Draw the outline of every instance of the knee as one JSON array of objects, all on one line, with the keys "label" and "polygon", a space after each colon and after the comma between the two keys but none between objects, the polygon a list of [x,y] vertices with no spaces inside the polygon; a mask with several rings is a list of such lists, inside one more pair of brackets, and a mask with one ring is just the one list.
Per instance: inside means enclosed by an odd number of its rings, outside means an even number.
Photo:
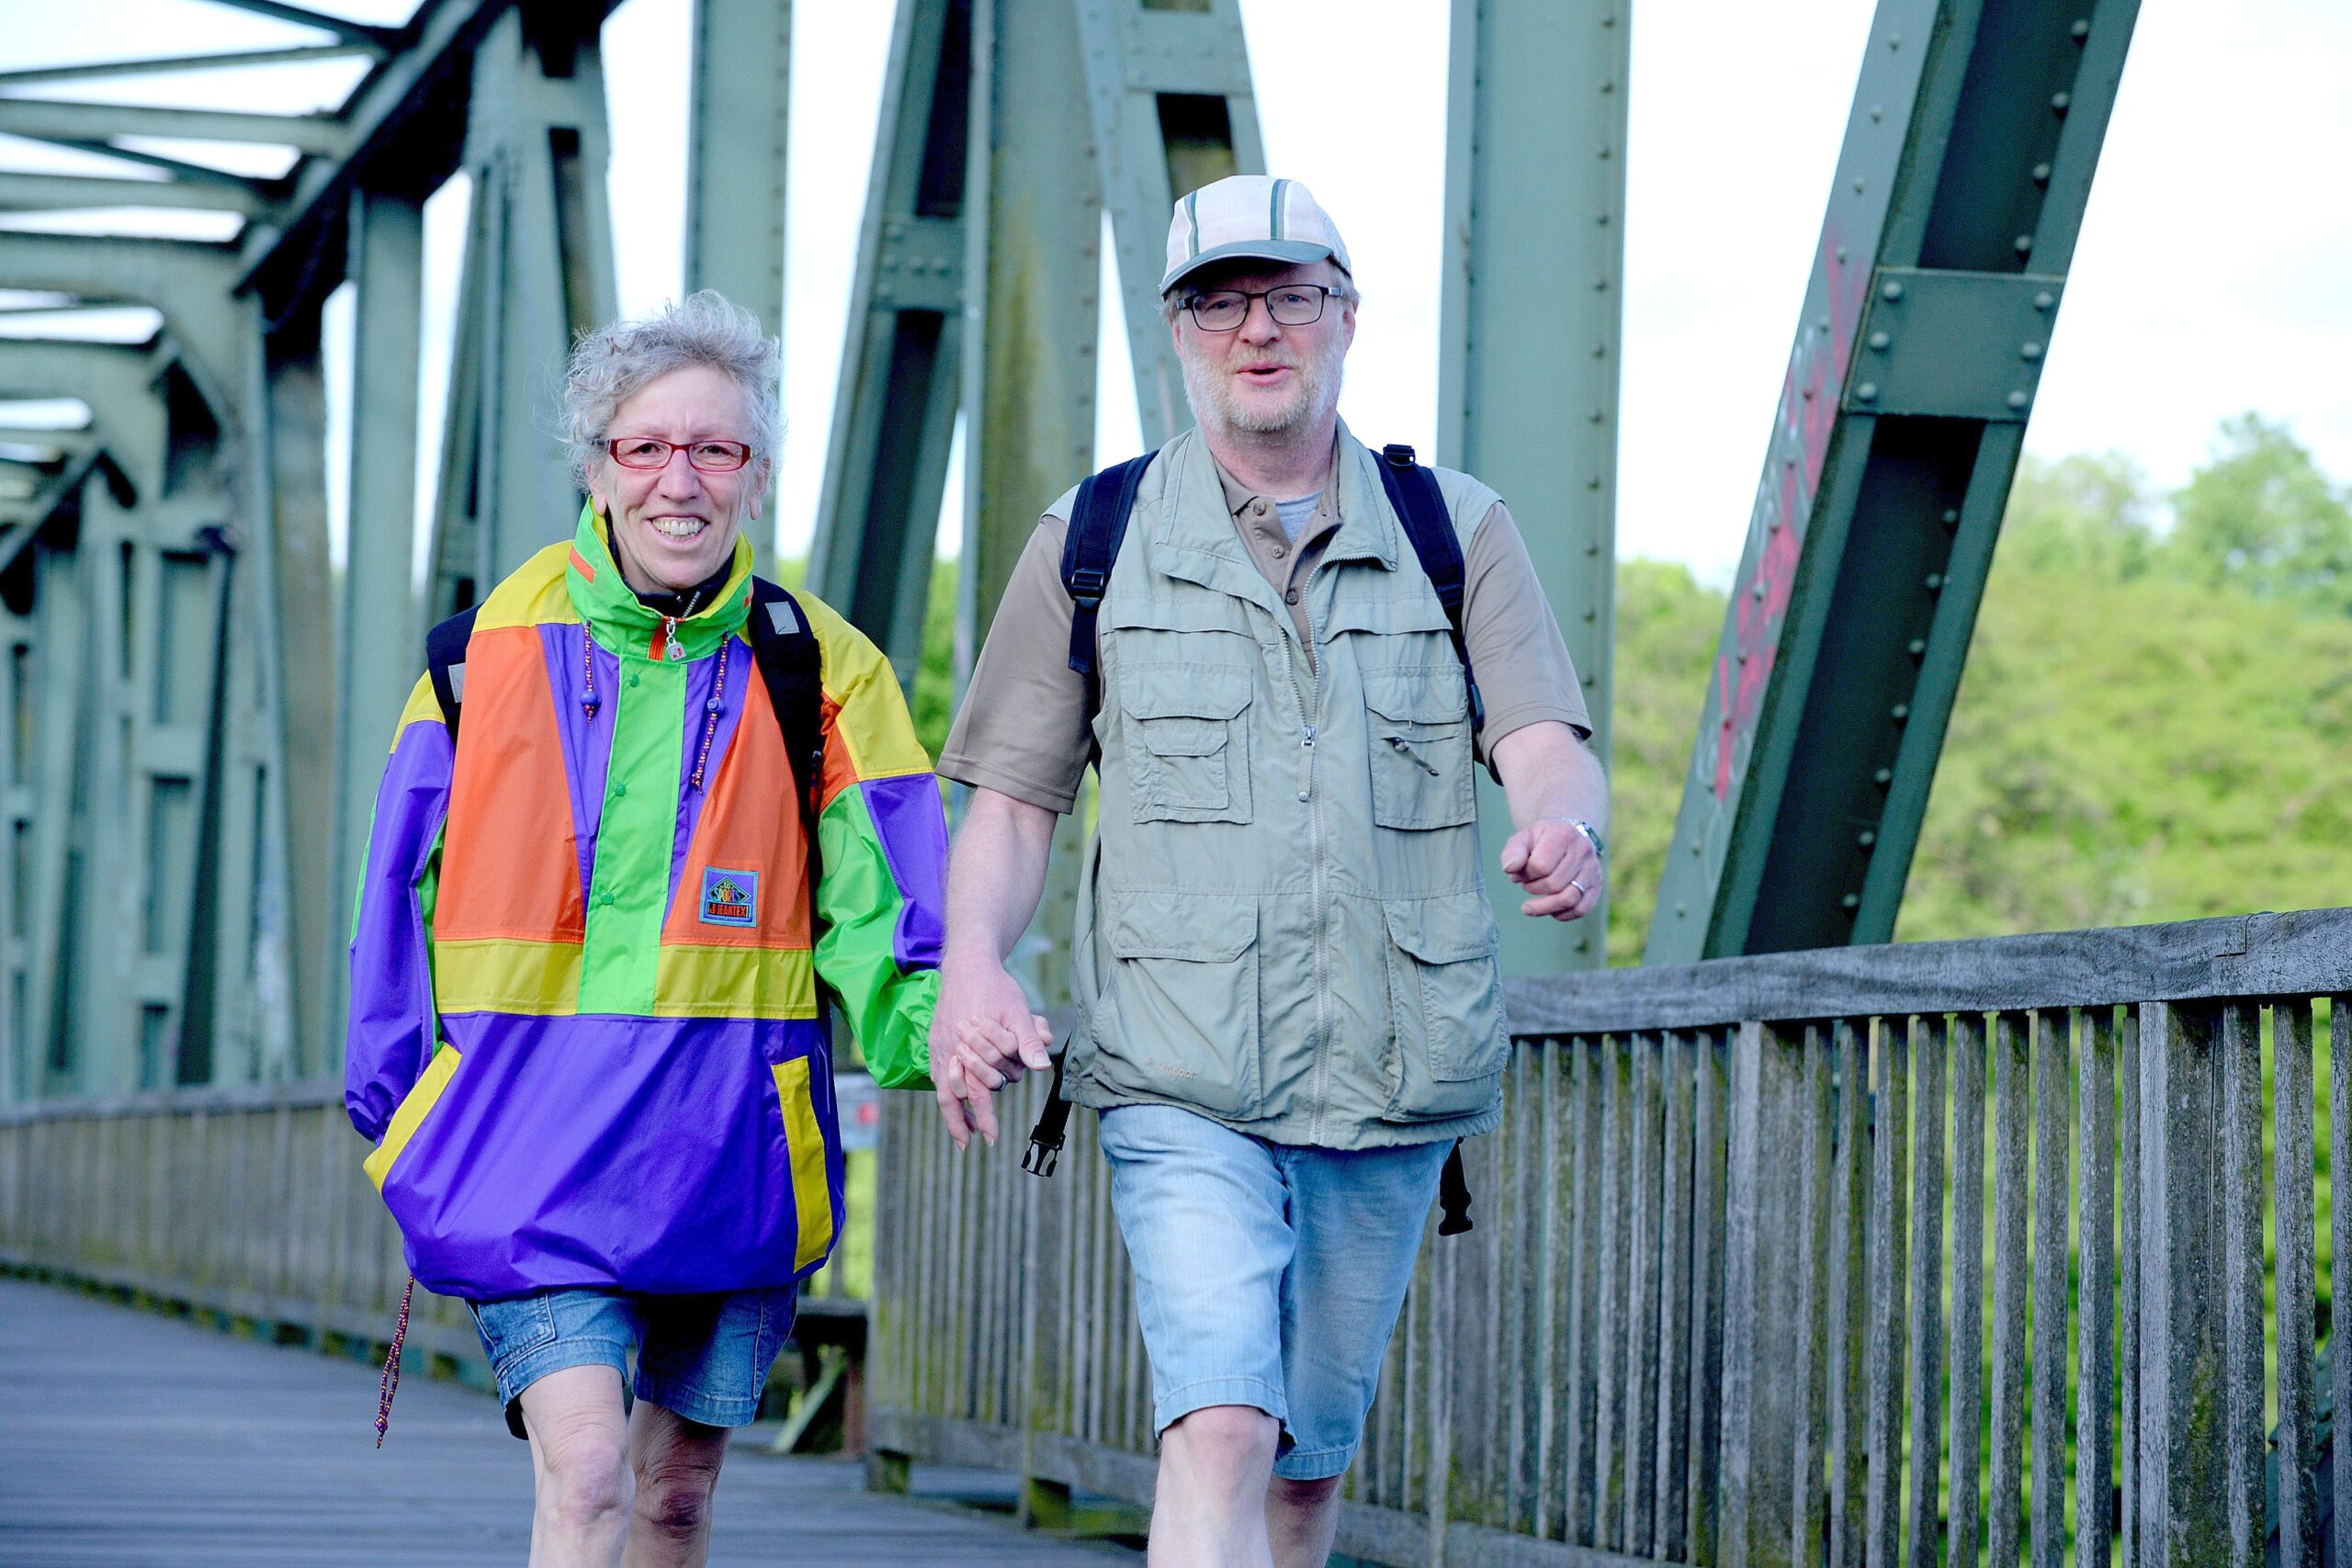
[{"label": "knee", "polygon": [[1221,1470],[1270,1469],[1279,1438],[1279,1423],[1266,1413],[1247,1405],[1214,1405],[1193,1411],[1172,1422],[1163,1434],[1163,1446],[1173,1448],[1198,1466]]},{"label": "knee", "polygon": [[662,1536],[686,1541],[698,1537],[708,1517],[718,1466],[700,1457],[671,1457],[653,1461],[638,1471],[635,1515]]},{"label": "knee", "polygon": [[541,1438],[542,1472],[537,1509],[558,1524],[569,1529],[594,1529],[624,1515],[628,1504],[628,1473],[622,1434],[599,1421],[559,1425]]},{"label": "knee", "polygon": [[1287,1507],[1303,1512],[1322,1510],[1335,1499],[1341,1486],[1342,1477],[1335,1476],[1308,1480],[1295,1480],[1277,1476],[1271,1484],[1271,1495],[1276,1502]]}]

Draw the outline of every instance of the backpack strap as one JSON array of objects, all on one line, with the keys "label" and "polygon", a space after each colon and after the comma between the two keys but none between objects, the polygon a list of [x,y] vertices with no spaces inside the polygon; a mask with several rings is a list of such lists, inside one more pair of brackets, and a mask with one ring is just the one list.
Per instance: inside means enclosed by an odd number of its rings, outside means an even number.
[{"label": "backpack strap", "polygon": [[1129,521],[1141,479],[1156,453],[1148,453],[1092,474],[1080,485],[1068,524],[1059,575],[1074,604],[1068,665],[1087,679],[1087,714],[1090,723],[1100,706],[1098,672],[1096,667],[1099,610]]},{"label": "backpack strap", "polygon": [[1449,509],[1431,470],[1418,464],[1411,446],[1392,443],[1381,450],[1379,470],[1387,496],[1447,616],[1450,634],[1464,672],[1470,717],[1475,731],[1483,731],[1485,712],[1464,632],[1465,564]]},{"label": "backpack strap", "polygon": [[824,749],[822,724],[822,651],[806,615],[791,592],[756,575],[752,580],[747,632],[784,739],[804,829],[811,888],[817,883],[819,865],[818,816],[822,803]]},{"label": "backpack strap", "polygon": [[426,633],[425,645],[429,677],[440,706],[445,725],[453,744],[458,738],[469,644],[479,609],[478,605],[467,608],[435,625]]}]

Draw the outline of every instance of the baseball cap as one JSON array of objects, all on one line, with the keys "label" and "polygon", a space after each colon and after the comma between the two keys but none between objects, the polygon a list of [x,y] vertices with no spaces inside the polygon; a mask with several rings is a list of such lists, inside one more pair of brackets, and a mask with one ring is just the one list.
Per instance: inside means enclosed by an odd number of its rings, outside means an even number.
[{"label": "baseball cap", "polygon": [[1298,181],[1259,175],[1238,175],[1223,178],[1184,196],[1175,203],[1168,243],[1168,268],[1159,288],[1162,295],[1201,266],[1230,258],[1261,259],[1299,265],[1328,258],[1351,276],[1348,254],[1334,224],[1306,187]]}]

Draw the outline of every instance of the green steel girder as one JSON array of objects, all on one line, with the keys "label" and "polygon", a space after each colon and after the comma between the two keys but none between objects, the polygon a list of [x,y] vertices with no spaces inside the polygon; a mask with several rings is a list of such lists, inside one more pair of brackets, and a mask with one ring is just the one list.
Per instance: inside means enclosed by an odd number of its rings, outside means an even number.
[{"label": "green steel girder", "polygon": [[347,42],[367,46],[371,52],[382,52],[397,46],[402,39],[402,30],[356,21],[348,17],[287,3],[283,0],[209,0],[212,4],[332,33]]},{"label": "green steel girder", "polygon": [[381,53],[381,49],[356,43],[334,43],[169,56],[154,56],[0,71],[0,89],[22,85],[207,69],[305,62]]},{"label": "green steel girder", "polygon": [[[1476,474],[1506,497],[1583,682],[1598,753],[1608,757],[1613,624],[1614,516],[1631,6],[1623,0],[1455,0],[1453,19],[1441,339],[1438,460]],[[1569,925],[1517,918],[1523,894],[1499,874],[1499,852],[1511,829],[1508,805],[1492,781],[1481,778],[1480,814],[1490,897],[1500,917],[1506,972],[1532,975],[1598,966],[1605,960],[1605,913]]]},{"label": "green steel girder", "polygon": [[338,119],[323,115],[279,115],[157,107],[151,106],[0,97],[0,132],[40,140],[85,144],[124,135],[283,145],[319,157],[339,157],[350,149],[350,133]]},{"label": "green steel girder", "polygon": [[164,369],[152,351],[139,346],[51,340],[0,337],[0,398],[27,400],[71,396],[92,408],[95,426],[106,435],[108,455],[139,495],[159,493],[163,484],[167,409],[155,389]]},{"label": "green steel girder", "polygon": [[1159,311],[1169,219],[1177,197],[1227,175],[1265,171],[1246,43],[1237,0],[1204,0],[1182,9],[1140,0],[1076,0],[1087,95],[1104,205],[1110,215],[1144,443],[1148,449],[1162,445],[1191,423],[1172,342]]},{"label": "green steel girder", "polygon": [[251,186],[244,183],[160,181],[0,171],[0,209],[22,211],[136,208],[195,209],[230,211],[249,219],[265,218],[276,208]]},{"label": "green steel girder", "polygon": [[713,288],[755,315],[769,336],[782,338],[786,204],[792,9],[789,0],[695,0],[684,272],[688,289]]},{"label": "green steel girder", "polygon": [[1881,0],[1865,58],[1645,956],[1650,963],[1890,940],[2035,390],[2137,13],[2136,0]]},{"label": "green steel girder", "polygon": [[949,451],[960,397],[975,7],[989,0],[901,0],[890,44],[871,180],[808,581],[813,591],[865,631],[889,657],[902,682],[914,678]]},{"label": "green steel girder", "polygon": [[243,354],[243,311],[230,297],[235,276],[235,254],[230,247],[184,241],[112,236],[85,236],[0,231],[0,287],[137,301],[158,309],[189,360],[189,371],[216,410],[231,410]]}]

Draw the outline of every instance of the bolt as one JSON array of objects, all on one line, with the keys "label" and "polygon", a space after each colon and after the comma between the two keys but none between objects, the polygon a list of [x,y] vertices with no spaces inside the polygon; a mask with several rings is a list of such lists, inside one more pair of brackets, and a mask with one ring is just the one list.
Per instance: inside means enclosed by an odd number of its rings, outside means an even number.
[{"label": "bolt", "polygon": [[1855,398],[1860,401],[1871,401],[1877,397],[1878,389],[1874,382],[1864,381],[1855,388]]},{"label": "bolt", "polygon": [[1882,767],[1876,771],[1873,776],[1876,784],[1883,788],[1888,786],[1891,783],[1892,775],[1891,769]]},{"label": "bolt", "polygon": [[1600,160],[1608,161],[1611,156],[1611,148],[1605,144],[1599,148],[1597,155]]},{"label": "bolt", "polygon": [[2039,311],[2046,312],[2054,307],[2055,298],[2052,292],[2044,290],[2037,293],[2032,301],[2034,308]]},{"label": "bolt", "polygon": [[1585,554],[1589,557],[1597,557],[1600,552],[1600,545],[1596,542],[1586,544]]},{"label": "bolt", "polygon": [[1815,393],[1814,389],[1808,387],[1801,389],[1801,397],[1807,400],[1813,400]]},{"label": "bolt", "polygon": [[2052,95],[2050,100],[2050,106],[2053,112],[2063,115],[2069,109],[2071,100],[2070,95],[2063,91]]},{"label": "bolt", "polygon": [[1894,721],[1899,724],[1906,722],[1910,712],[1907,704],[1898,704],[1894,705],[1890,711],[1890,716]]},{"label": "bolt", "polygon": [[1907,650],[1911,657],[1917,659],[1923,657],[1928,646],[1924,638],[1914,638],[1907,644]]},{"label": "bolt", "polygon": [[1956,509],[1946,509],[1941,515],[1941,520],[1947,527],[1956,526],[1960,519],[1960,512]]},{"label": "bolt", "polygon": [[2046,186],[2051,177],[2052,173],[2051,164],[2045,163],[2036,164],[2031,171],[2031,180],[2039,186]]},{"label": "bolt", "polygon": [[2030,254],[2033,248],[2034,237],[2030,234],[2020,234],[2013,241],[2013,247],[2021,257]]},{"label": "bolt", "polygon": [[1825,333],[1829,332],[1831,323],[1826,317],[1817,319],[1815,325],[1818,332]]},{"label": "bolt", "polygon": [[1595,621],[1597,617],[1597,609],[1593,607],[1587,607],[1582,613],[1582,618],[1589,623]]},{"label": "bolt", "polygon": [[1687,914],[1686,905],[1679,904],[1675,908],[1675,914],[1678,919],[1685,918]]},{"label": "bolt", "polygon": [[2021,344],[2019,352],[2021,359],[2030,362],[2037,360],[2042,355],[2043,348],[2042,344],[2030,341]]},{"label": "bolt", "polygon": [[1596,409],[1589,417],[1589,423],[1598,425],[1604,423],[1605,411]]},{"label": "bolt", "polygon": [[1883,330],[1871,333],[1868,341],[1869,347],[1874,350],[1883,352],[1888,348],[1891,343],[1891,335]]},{"label": "bolt", "polygon": [[1689,846],[1690,854],[1695,858],[1702,853],[1702,845],[1695,840]]},{"label": "bolt", "polygon": [[1766,594],[1766,584],[1760,579],[1753,585],[1752,593],[1756,599],[1762,600]]},{"label": "bolt", "polygon": [[1848,258],[1848,251],[1846,247],[1838,246],[1835,253],[1835,260],[1842,265]]},{"label": "bolt", "polygon": [[1597,342],[1592,347],[1592,356],[1597,359],[1605,358],[1606,355],[1606,346],[1605,343]]},{"label": "bolt", "polygon": [[1605,276],[1595,279],[1593,286],[1595,291],[1605,291],[1609,286],[1609,280]]},{"label": "bolt", "polygon": [[1614,86],[1613,81],[1605,80],[1600,85],[1600,91],[1604,95],[1613,94]]},{"label": "bolt", "polygon": [[2027,392],[2020,389],[2008,393],[2006,400],[2008,407],[2013,410],[2024,410],[2030,400]]},{"label": "bolt", "polygon": [[1843,908],[1849,911],[1858,910],[1860,900],[1858,894],[1849,893],[1845,895],[1841,900]]},{"label": "bolt", "polygon": [[1853,183],[1853,189],[1858,195],[1865,190],[1865,181],[1858,178]]},{"label": "bolt", "polygon": [[1601,477],[1597,472],[1589,476],[1587,483],[1588,489],[1597,491],[1601,488]]},{"label": "bolt", "polygon": [[1899,280],[1888,280],[1883,287],[1881,292],[1883,299],[1890,302],[1901,300],[1905,292],[1904,286]]},{"label": "bolt", "polygon": [[1902,41],[1902,36],[1899,31],[1889,35],[1887,41],[1887,45],[1890,50],[1898,50]]},{"label": "bolt", "polygon": [[1945,581],[1941,573],[1930,573],[1924,579],[1923,585],[1930,592],[1939,592]]},{"label": "bolt", "polygon": [[1868,113],[1874,123],[1883,120],[1884,111],[1883,106],[1873,105]]},{"label": "bolt", "polygon": [[2091,25],[2087,18],[2080,18],[2074,22],[2070,30],[2072,38],[2078,42],[2086,40],[2089,35]]},{"label": "bolt", "polygon": [[1863,849],[1869,849],[1875,843],[1876,836],[1874,830],[1866,829],[1858,834],[1857,844]]}]

